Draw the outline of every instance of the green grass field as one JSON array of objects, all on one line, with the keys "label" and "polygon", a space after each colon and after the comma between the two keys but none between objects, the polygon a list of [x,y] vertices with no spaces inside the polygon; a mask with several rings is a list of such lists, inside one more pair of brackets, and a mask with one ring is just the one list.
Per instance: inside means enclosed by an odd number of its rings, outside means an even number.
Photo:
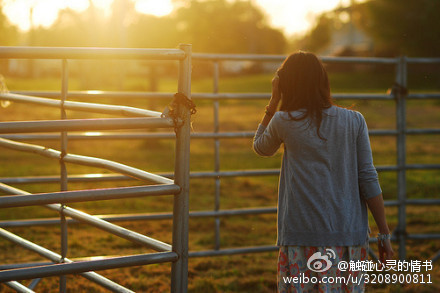
[{"label": "green grass field", "polygon": [[[189,292],[274,292],[276,288],[276,274],[277,252],[205,258],[191,258],[189,264]],[[171,172],[174,165],[174,142],[170,140],[155,140],[105,141],[92,140],[88,141],[69,141],[69,153],[101,157],[153,172]],[[221,178],[221,209],[276,206],[277,176]],[[276,238],[276,214],[228,217],[221,219],[221,248],[263,245],[274,245]],[[144,253],[144,248],[88,226],[80,224],[69,226],[69,258],[100,255],[118,255]],[[170,264],[162,264],[103,271],[103,275],[135,291],[142,292],[169,292]],[[221,171],[251,169],[279,168],[281,153],[269,159],[256,157],[251,148],[251,139],[223,139],[220,145]],[[71,204],[71,206],[91,214],[141,213],[170,212],[172,207],[172,196],[156,198],[142,198]],[[254,131],[263,114],[266,101],[228,101],[220,101],[220,131]],[[0,149],[0,177],[7,177],[60,174],[58,162],[25,153]],[[392,71],[382,73],[335,73],[330,76],[333,93],[360,92],[385,93],[393,81]],[[353,107],[364,114],[370,129],[395,129],[395,104],[390,101],[336,101],[342,105]],[[407,162],[411,164],[440,164],[440,137],[433,135],[407,136]],[[407,193],[409,198],[440,198],[440,170],[407,171]],[[440,128],[440,101],[408,101],[407,114],[409,128]],[[407,207],[407,233],[440,233],[439,220],[440,206]],[[14,103],[6,108],[0,108],[0,121],[58,119],[60,112],[56,109]],[[269,92],[271,75],[248,76],[221,78],[220,92]],[[190,223],[190,251],[214,249],[214,218],[191,218]],[[59,226],[26,228],[9,228],[10,231],[56,252],[60,251]],[[190,207],[192,211],[214,209],[214,179],[192,179],[191,184]],[[191,171],[212,171],[214,167],[214,142],[210,140],[193,140],[191,146]],[[171,220],[123,222],[119,225],[166,242],[171,243]],[[368,285],[367,292],[438,292],[440,288],[440,263],[436,262],[431,273],[433,284],[417,285]],[[375,166],[396,164],[396,145],[394,136],[371,136]],[[9,90],[59,90],[59,80],[53,78],[27,79],[5,77]],[[42,261],[40,257],[0,238],[0,264],[8,263]],[[407,241],[407,255],[409,259],[424,260],[431,258],[440,250],[439,240]],[[212,101],[196,101],[198,112],[193,118],[194,133],[213,131],[213,114]],[[27,207],[0,210],[0,220],[30,218],[57,217],[56,213],[43,208]],[[409,77],[410,90],[434,92],[440,90],[440,78],[432,73],[427,79],[417,75]],[[381,172],[379,176],[385,199],[396,199],[397,181],[395,172]],[[162,111],[167,101],[115,100],[96,99],[92,101],[128,105]],[[68,292],[102,292],[101,288],[78,276],[68,276]],[[69,190],[135,185],[140,183],[131,181],[101,183],[69,183]],[[34,193],[57,191],[60,187],[55,184],[20,184],[15,187]],[[148,84],[139,77],[124,81],[123,90],[148,90]],[[37,292],[53,292],[58,290],[58,278],[46,278],[37,286]],[[212,92],[212,81],[208,78],[194,80],[192,92]],[[95,168],[67,165],[69,174],[106,172]],[[162,79],[159,84],[159,91],[174,92],[177,84],[171,79]],[[386,208],[391,230],[397,226],[397,208]],[[96,89],[81,87],[81,82],[73,78],[69,84],[69,90]],[[69,118],[104,117],[68,111]],[[59,149],[59,142],[34,141],[33,143]],[[118,90],[110,79],[98,89]],[[373,219],[369,217],[374,236],[377,232]],[[9,292],[6,286],[0,284],[0,292]]]}]

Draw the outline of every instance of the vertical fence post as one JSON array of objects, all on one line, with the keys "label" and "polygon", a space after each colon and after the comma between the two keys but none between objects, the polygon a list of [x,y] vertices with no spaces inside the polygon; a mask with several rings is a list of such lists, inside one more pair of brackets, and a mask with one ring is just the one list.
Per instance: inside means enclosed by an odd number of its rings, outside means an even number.
[{"label": "vertical fence post", "polygon": [[[171,280],[171,292],[187,292],[188,282],[188,248],[189,202],[189,176],[190,170],[189,166],[190,154],[190,110],[182,106],[178,110],[183,120],[183,125],[176,130],[176,145],[175,168],[175,183],[181,187],[180,192],[174,196],[173,215],[173,231],[172,248],[179,256],[178,260],[172,263]],[[185,58],[179,62],[179,73],[178,92],[183,94],[191,99],[191,45],[187,44],[182,44],[178,47],[185,52]]]},{"label": "vertical fence post", "polygon": [[[63,131],[60,137],[61,148],[60,165],[60,191],[67,191],[67,171],[66,166],[64,161],[64,157],[67,153],[67,132]],[[60,212],[61,244],[61,258],[60,262],[63,263],[67,255],[68,246],[67,223],[65,215],[63,211],[65,206],[62,203],[62,208]],[[62,63],[62,75],[61,98],[61,119],[66,119],[67,117],[66,112],[64,107],[64,103],[67,98],[68,84],[68,69],[67,60],[63,58]],[[66,292],[66,282],[67,284],[66,276],[60,276],[60,283],[59,292]]]},{"label": "vertical fence post", "polygon": [[406,257],[406,196],[407,198],[406,189],[406,93],[401,89],[406,89],[407,85],[407,66],[406,57],[399,57],[397,65],[396,80],[397,86],[395,91],[396,105],[397,151],[397,197],[399,205],[398,208],[398,217],[397,236],[399,244],[399,259],[403,261]]},{"label": "vertical fence post", "polygon": [[[214,172],[220,172],[220,142],[219,138],[215,138],[214,143],[214,155],[215,159],[214,166]],[[217,212],[220,208],[220,199],[221,185],[220,178],[218,175],[215,179],[215,197],[214,210]],[[213,84],[213,93],[217,94],[219,91],[219,61],[214,61],[214,71],[213,75],[214,79]],[[219,133],[219,101],[220,100],[216,99],[213,104],[214,108],[214,133]],[[220,250],[220,219],[217,215],[215,218],[215,250]]]}]

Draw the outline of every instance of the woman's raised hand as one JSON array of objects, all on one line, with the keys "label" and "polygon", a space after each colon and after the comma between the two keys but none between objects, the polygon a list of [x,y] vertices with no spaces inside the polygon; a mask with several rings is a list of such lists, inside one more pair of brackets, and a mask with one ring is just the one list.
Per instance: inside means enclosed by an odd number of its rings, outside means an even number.
[{"label": "woman's raised hand", "polygon": [[281,99],[281,95],[279,89],[279,77],[277,73],[273,78],[272,81],[272,93],[270,101],[268,106],[272,112],[275,112]]}]

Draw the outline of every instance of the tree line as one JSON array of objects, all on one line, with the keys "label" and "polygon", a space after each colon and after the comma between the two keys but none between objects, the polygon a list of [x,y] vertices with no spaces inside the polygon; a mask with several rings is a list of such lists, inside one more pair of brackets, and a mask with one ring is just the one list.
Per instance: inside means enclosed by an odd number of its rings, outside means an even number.
[{"label": "tree line", "polygon": [[[204,0],[173,0],[177,8],[169,15],[159,17],[138,13],[135,9],[134,2],[130,0],[114,0],[111,14],[107,17],[90,1],[89,8],[81,12],[70,9],[61,10],[58,18],[50,28],[36,27],[25,34],[9,23],[4,13],[0,10],[0,45],[59,46],[98,46],[121,47],[174,47],[179,43],[192,43],[194,52],[273,54],[283,54],[300,49],[319,53],[331,41],[332,31],[343,23],[338,12],[327,12],[316,16],[315,25],[305,35],[295,38],[284,35],[281,31],[271,27],[264,12],[251,1]],[[440,55],[440,23],[437,19],[437,14],[440,9],[440,0],[369,0],[361,3],[355,3],[344,10],[350,12],[352,24],[371,38],[374,43],[373,55],[388,56],[406,55],[435,57]],[[4,1],[0,0],[0,9]]]},{"label": "tree line", "polygon": [[358,3],[353,1],[352,5],[326,12],[316,17],[314,27],[304,36],[295,40],[296,47],[304,47],[312,51],[319,51],[325,48],[332,40],[332,33],[347,24],[341,17],[344,13],[350,15],[351,25],[365,34],[371,39],[374,45],[369,54],[376,56],[393,57],[401,55],[416,57],[440,57],[440,23],[437,18],[440,10],[440,0],[370,0]]},{"label": "tree line", "polygon": [[[31,29],[26,36],[20,36],[17,30],[7,23],[4,15],[0,15],[0,40],[2,44],[10,45],[16,43],[20,39],[26,39],[26,45],[37,46],[98,46],[121,47],[174,47],[180,43],[192,43],[194,51],[201,52],[232,53],[253,53],[280,54],[285,52],[287,43],[286,39],[282,32],[270,26],[265,15],[258,7],[247,1],[238,1],[232,2],[224,0],[198,1],[176,1],[178,7],[172,14],[160,17],[138,13],[135,9],[134,2],[127,0],[115,0],[112,4],[111,14],[107,17],[90,1],[89,7],[84,11],[80,12],[70,9],[61,10],[58,18],[52,26],[48,28],[39,27]],[[8,30],[9,34],[4,34],[2,30]]]}]

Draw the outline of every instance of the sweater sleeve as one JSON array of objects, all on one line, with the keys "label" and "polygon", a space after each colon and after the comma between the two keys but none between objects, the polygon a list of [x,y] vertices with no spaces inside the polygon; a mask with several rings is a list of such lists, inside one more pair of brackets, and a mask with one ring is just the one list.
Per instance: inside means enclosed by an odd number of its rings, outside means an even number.
[{"label": "sweater sleeve", "polygon": [[364,199],[368,199],[380,195],[382,192],[379,182],[377,172],[373,164],[373,160],[368,131],[367,125],[363,116],[359,112],[360,120],[360,126],[358,135],[357,140],[357,150],[358,170],[358,174],[359,186],[361,195]]},{"label": "sweater sleeve", "polygon": [[282,143],[282,139],[280,135],[280,131],[281,131],[279,123],[279,112],[277,112],[266,127],[260,124],[259,125],[254,137],[253,142],[253,148],[256,153],[261,156],[273,156],[277,151]]}]

